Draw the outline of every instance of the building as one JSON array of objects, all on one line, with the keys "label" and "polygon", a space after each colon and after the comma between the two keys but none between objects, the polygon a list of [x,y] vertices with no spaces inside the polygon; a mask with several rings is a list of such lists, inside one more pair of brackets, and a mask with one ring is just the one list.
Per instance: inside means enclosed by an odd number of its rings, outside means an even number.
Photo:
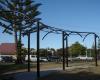
[{"label": "building", "polygon": [[0,55],[3,56],[11,56],[15,58],[16,58],[16,47],[15,43],[3,43],[1,44],[0,45]]}]

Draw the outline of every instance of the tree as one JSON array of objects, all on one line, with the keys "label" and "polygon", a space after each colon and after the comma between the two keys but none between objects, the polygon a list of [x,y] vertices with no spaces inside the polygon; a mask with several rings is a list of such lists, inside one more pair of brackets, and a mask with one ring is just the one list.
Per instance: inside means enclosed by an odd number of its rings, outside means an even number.
[{"label": "tree", "polygon": [[94,42],[93,42],[91,50],[92,52],[91,51],[92,56],[95,56],[95,46]]},{"label": "tree", "polygon": [[70,55],[75,56],[81,55],[85,55],[86,54],[85,50],[86,52],[86,48],[78,42],[76,42],[69,47],[69,51]]},{"label": "tree", "polygon": [[47,49],[41,48],[40,51],[40,56],[47,57],[48,55]]},{"label": "tree", "polygon": [[26,48],[22,47],[21,51],[22,57],[21,55],[22,61],[25,61],[25,56],[26,56],[28,52]]},{"label": "tree", "polygon": [[62,49],[62,48],[58,49],[57,48],[56,55],[60,56],[63,56]]},{"label": "tree", "polygon": [[30,30],[34,24],[33,20],[38,18],[35,16],[37,16],[41,13],[38,11],[38,7],[42,4],[38,3],[37,4],[32,0],[0,0],[0,27],[1,25],[4,29],[3,33],[5,32],[10,34],[14,34],[16,46],[17,56],[17,62],[20,63],[21,63],[21,49],[22,45],[21,42],[22,42],[21,40],[22,34],[20,34],[26,30]]},{"label": "tree", "polygon": [[89,48],[91,49],[87,49],[87,56],[91,57],[95,56],[94,55],[93,49]]},{"label": "tree", "polygon": [[36,55],[36,51],[33,47],[32,49],[31,47],[30,52],[32,55]]}]

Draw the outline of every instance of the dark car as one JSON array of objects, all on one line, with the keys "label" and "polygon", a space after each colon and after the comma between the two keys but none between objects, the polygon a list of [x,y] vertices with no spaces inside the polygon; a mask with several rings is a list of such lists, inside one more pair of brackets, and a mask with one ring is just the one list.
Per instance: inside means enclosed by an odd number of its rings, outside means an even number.
[{"label": "dark car", "polygon": [[60,57],[58,56],[51,56],[47,57],[48,61],[52,61],[56,62],[60,61]]},{"label": "dark car", "polygon": [[2,58],[2,62],[14,62],[14,61],[13,57],[5,56],[3,57]]}]

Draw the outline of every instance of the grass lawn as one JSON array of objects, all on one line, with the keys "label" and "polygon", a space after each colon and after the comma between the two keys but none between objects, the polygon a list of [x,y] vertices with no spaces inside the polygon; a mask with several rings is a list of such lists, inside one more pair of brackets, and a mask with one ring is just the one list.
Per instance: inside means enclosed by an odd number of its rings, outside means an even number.
[{"label": "grass lawn", "polygon": [[[5,64],[0,64],[0,74],[10,71],[16,70],[27,69],[27,64],[16,64],[18,65],[11,63],[13,64],[7,64],[9,63]],[[31,69],[33,67],[36,67],[36,65],[31,65]]]},{"label": "grass lawn", "polygon": [[[94,62],[92,63],[90,62],[84,63],[80,62],[82,63],[75,63],[71,64],[73,63],[69,64],[72,65],[69,67],[71,67],[75,66],[77,68],[71,69],[67,69],[64,71],[58,71],[48,75],[49,76],[46,76],[39,79],[42,80],[100,80],[100,65],[96,67]],[[84,66],[87,66],[88,64],[89,67],[84,68]],[[97,63],[100,64],[100,61]],[[79,68],[77,66],[81,66]]]},{"label": "grass lawn", "polygon": [[64,70],[66,71],[61,71],[55,72],[47,76],[40,78],[40,80],[100,80],[100,66],[96,67],[94,67],[83,69],[80,70],[80,69],[70,71]]},{"label": "grass lawn", "polygon": [[[68,69],[70,70],[66,69],[65,71],[59,71],[55,73],[53,73],[47,76],[41,78],[40,80],[100,80],[100,66],[96,67],[95,66],[94,62],[79,62],[75,63],[69,63],[70,68],[71,67],[76,66],[80,66],[81,64],[81,68],[82,67],[85,65],[89,66],[93,65],[92,66],[94,65],[94,67],[84,68],[86,69],[82,68]],[[2,80],[6,77],[10,77],[11,75],[11,79],[5,79],[8,80],[15,80],[12,78],[13,74],[7,75],[2,75],[3,73],[11,71],[15,71],[20,70],[27,69],[27,64],[22,64],[18,65],[14,64],[6,64],[2,63],[1,65],[0,63],[0,80]],[[41,63],[40,69],[43,70],[47,69],[46,70],[52,69],[51,70],[59,67],[62,68],[62,63],[49,62],[43,63],[45,62]],[[36,63],[32,63],[31,66],[32,71],[36,70]],[[100,61],[99,62],[100,64]]]},{"label": "grass lawn", "polygon": [[[5,74],[7,75],[3,74],[9,72],[13,71],[14,72],[16,70],[20,70],[27,69],[27,64],[17,64],[17,65],[13,63],[0,63],[0,80],[2,80],[8,77],[14,75],[12,74],[13,75]],[[35,68],[36,67],[36,63],[35,65],[31,65],[31,68]]]}]

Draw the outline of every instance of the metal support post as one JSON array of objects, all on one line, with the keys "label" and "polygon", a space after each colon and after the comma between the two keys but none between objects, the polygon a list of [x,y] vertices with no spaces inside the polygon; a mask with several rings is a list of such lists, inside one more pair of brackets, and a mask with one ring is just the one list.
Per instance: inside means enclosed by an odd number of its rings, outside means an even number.
[{"label": "metal support post", "polygon": [[64,45],[64,30],[62,33],[62,47],[63,59],[63,70],[65,70],[65,56]]},{"label": "metal support post", "polygon": [[95,57],[95,66],[98,66],[97,59],[97,48],[96,39],[97,37],[95,33],[94,35],[94,45]]},{"label": "metal support post", "polygon": [[41,78],[40,77],[40,59],[39,61],[40,55],[40,49],[39,51],[40,47],[40,31],[39,26],[39,22],[37,22],[37,79]]},{"label": "metal support post", "polygon": [[66,36],[66,65],[68,68],[68,36]]},{"label": "metal support post", "polygon": [[30,72],[30,33],[28,33],[28,72]]}]

